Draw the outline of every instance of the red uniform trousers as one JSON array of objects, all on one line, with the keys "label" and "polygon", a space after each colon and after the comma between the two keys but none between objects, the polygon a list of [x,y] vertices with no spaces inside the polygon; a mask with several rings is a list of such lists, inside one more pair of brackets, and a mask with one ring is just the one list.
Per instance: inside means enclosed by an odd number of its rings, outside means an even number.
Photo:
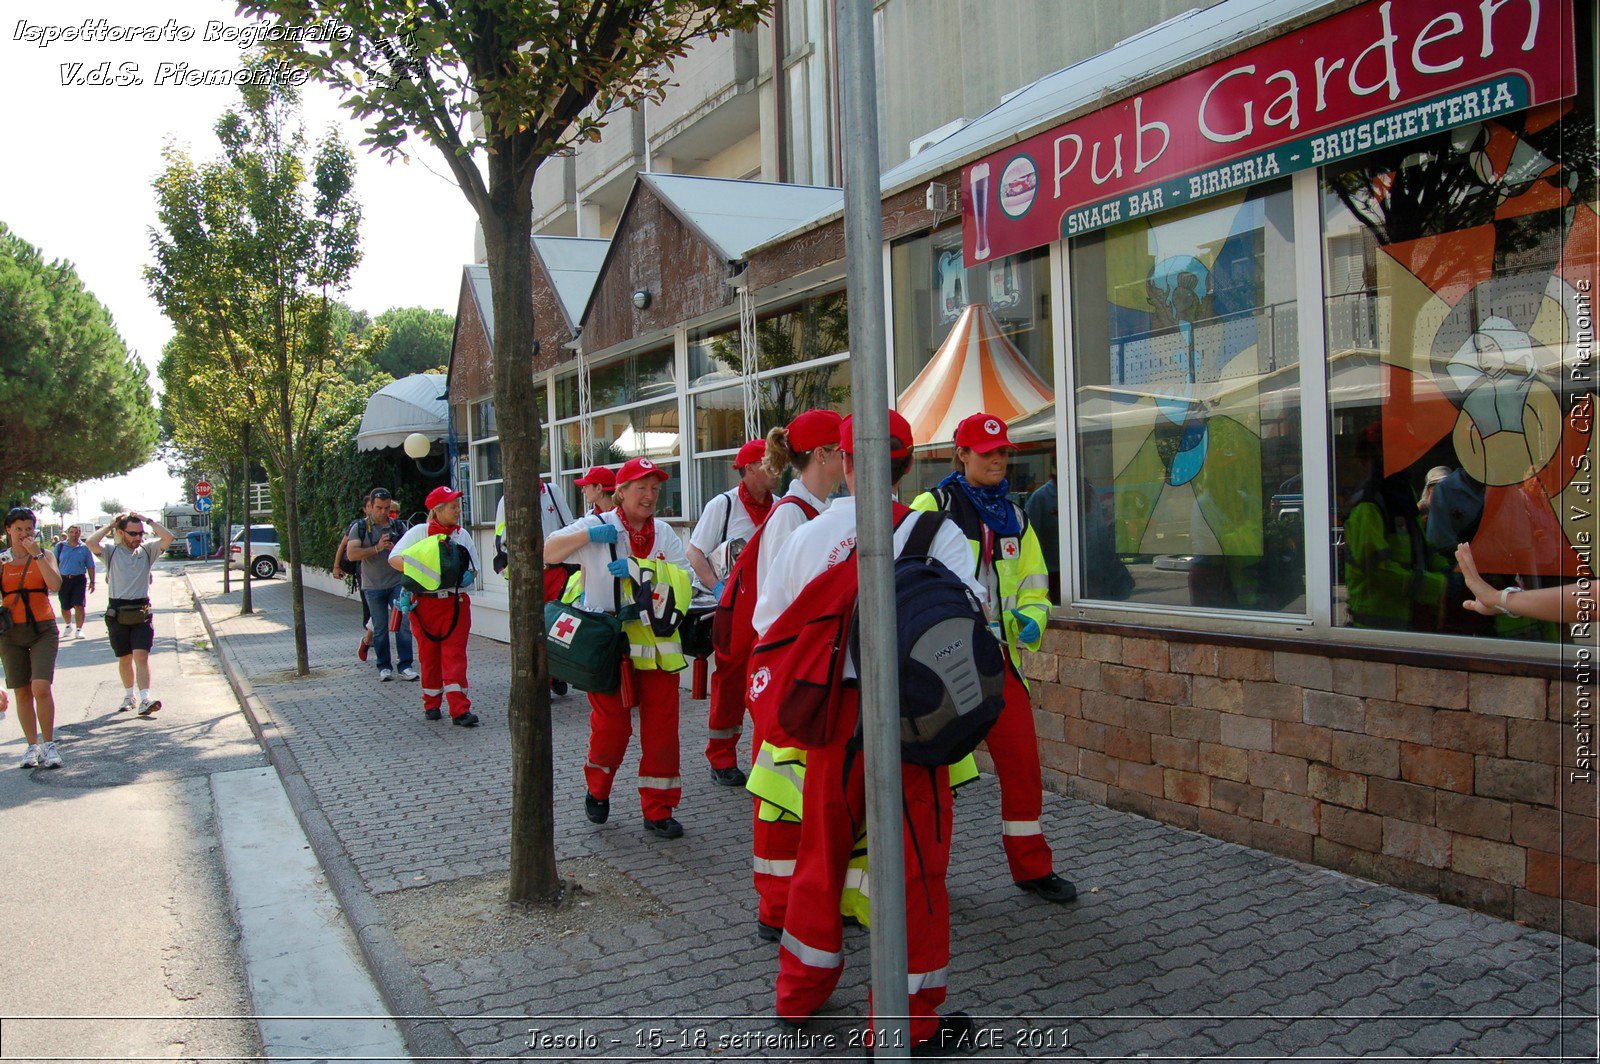
[{"label": "red uniform trousers", "polygon": [[1004,709],[984,740],[1000,783],[1003,844],[1013,880],[1024,881],[1045,876],[1053,870],[1053,854],[1043,835],[1040,820],[1042,812],[1042,779],[1038,741],[1029,690],[1013,670],[1007,669],[1004,693]]},{"label": "red uniform trousers", "polygon": [[[680,692],[678,674],[657,670],[635,670],[633,683],[637,694],[641,750],[638,784],[644,818],[655,821],[671,816],[682,795],[679,774],[679,722]],[[631,713],[618,692],[605,694],[589,693],[591,737],[585,775],[588,792],[598,799],[609,800],[616,773],[625,755],[632,732]]]},{"label": "red uniform trousers", "polygon": [[706,748],[706,756],[713,769],[737,767],[737,748],[741,737],[745,708],[745,690],[748,677],[748,658],[737,660],[726,658],[720,653],[714,655],[714,670],[711,677],[708,722],[709,739]]},{"label": "red uniform trousers", "polygon": [[[825,1004],[843,971],[841,896],[858,829],[865,823],[864,766],[861,752],[848,755],[841,744],[808,752],[801,840],[781,942],[776,1012],[787,1021],[805,1022]],[[930,1039],[938,1029],[937,1010],[945,1001],[950,945],[949,901],[946,882],[951,844],[952,802],[947,769],[902,764],[909,1008],[912,1046]],[[853,726],[840,729],[846,735],[853,734]]]},{"label": "red uniform trousers", "polygon": [[548,603],[560,601],[570,575],[567,569],[561,566],[552,566],[543,568],[543,579],[544,601]]},{"label": "red uniform trousers", "polygon": [[464,594],[443,596],[417,595],[410,614],[424,707],[426,711],[439,709],[443,700],[448,697],[450,715],[454,719],[468,712],[471,705],[467,692],[467,643],[471,626],[470,596]]}]

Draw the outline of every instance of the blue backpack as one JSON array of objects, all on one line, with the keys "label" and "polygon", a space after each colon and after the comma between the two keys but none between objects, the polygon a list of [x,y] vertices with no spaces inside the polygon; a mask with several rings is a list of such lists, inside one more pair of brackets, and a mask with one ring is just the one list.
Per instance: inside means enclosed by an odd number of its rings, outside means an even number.
[{"label": "blue backpack", "polygon": [[894,563],[900,670],[901,753],[904,762],[925,766],[951,765],[972,753],[994,725],[1004,706],[1006,654],[989,626],[981,603],[961,579],[928,553],[945,516],[935,513],[917,513],[907,544]]}]

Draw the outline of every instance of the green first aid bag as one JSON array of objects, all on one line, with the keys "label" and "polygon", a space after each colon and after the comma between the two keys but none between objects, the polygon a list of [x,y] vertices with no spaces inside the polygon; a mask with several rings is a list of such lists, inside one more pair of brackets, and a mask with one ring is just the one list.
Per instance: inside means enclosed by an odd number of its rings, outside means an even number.
[{"label": "green first aid bag", "polygon": [[622,631],[621,623],[615,615],[588,611],[568,603],[548,602],[545,606],[548,668],[551,676],[585,692],[610,693],[618,690],[621,684],[621,663],[627,649],[627,641]]}]

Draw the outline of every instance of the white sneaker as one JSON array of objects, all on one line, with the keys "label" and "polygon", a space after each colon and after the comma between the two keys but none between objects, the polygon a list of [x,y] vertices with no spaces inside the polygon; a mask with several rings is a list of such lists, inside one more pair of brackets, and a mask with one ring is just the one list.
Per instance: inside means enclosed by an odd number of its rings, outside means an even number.
[{"label": "white sneaker", "polygon": [[34,743],[27,746],[24,757],[21,763],[20,767],[24,769],[30,769],[39,767],[40,761],[40,747]]},{"label": "white sneaker", "polygon": [[74,638],[74,627],[70,625],[65,627],[62,637],[63,640]]},{"label": "white sneaker", "polygon": [[130,694],[126,694],[118,706],[117,712],[128,712],[134,710],[138,704],[134,695]]},{"label": "white sneaker", "polygon": [[147,697],[143,697],[139,702],[137,715],[141,717],[147,717],[159,710],[162,704],[160,701]]},{"label": "white sneaker", "polygon": [[62,767],[63,762],[58,750],[57,742],[48,740],[43,746],[39,761],[40,767],[47,769],[54,769]]},{"label": "white sneaker", "polygon": [[393,672],[388,669],[379,669],[378,676],[380,682],[390,682],[393,678]]},{"label": "white sneaker", "polygon": [[410,682],[417,682],[420,678],[420,674],[414,669],[409,667],[400,670],[399,675],[403,680]]}]

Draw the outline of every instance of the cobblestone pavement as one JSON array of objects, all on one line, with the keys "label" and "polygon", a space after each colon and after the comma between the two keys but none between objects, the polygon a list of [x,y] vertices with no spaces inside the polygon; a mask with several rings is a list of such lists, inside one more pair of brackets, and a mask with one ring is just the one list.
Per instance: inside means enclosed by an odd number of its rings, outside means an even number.
[{"label": "cobblestone pavement", "polygon": [[[1020,1059],[1365,1057],[1594,1058],[1597,954],[1591,946],[1414,895],[1075,800],[1046,795],[1045,820],[1060,870],[1080,885],[1080,901],[1060,908],[1022,894],[1009,882],[999,838],[998,787],[988,777],[960,795],[950,881],[953,933],[949,1007],[970,1011],[986,1033],[976,1055]],[[828,1008],[795,1039],[771,1019],[777,947],[756,940],[745,799],[710,782],[703,758],[705,703],[683,701],[684,839],[668,844],[644,835],[630,785],[636,751],[621,771],[610,822],[596,828],[581,812],[588,704],[576,693],[553,705],[559,858],[593,858],[654,900],[665,915],[542,939],[522,950],[443,957],[419,965],[420,974],[461,1041],[481,1058],[679,1057],[796,1059],[860,1055],[851,1044],[866,1007],[867,934],[846,932],[847,971]],[[286,579],[257,585],[255,617],[235,617],[236,595],[220,595],[220,573],[192,574],[221,637],[257,687],[367,888],[377,896],[504,870],[508,861],[510,770],[504,708],[510,676],[505,646],[475,638],[470,651],[471,696],[485,726],[470,731],[423,721],[415,685],[381,684],[353,658],[360,609],[355,600],[306,592],[314,679],[277,683],[293,664]]]}]

